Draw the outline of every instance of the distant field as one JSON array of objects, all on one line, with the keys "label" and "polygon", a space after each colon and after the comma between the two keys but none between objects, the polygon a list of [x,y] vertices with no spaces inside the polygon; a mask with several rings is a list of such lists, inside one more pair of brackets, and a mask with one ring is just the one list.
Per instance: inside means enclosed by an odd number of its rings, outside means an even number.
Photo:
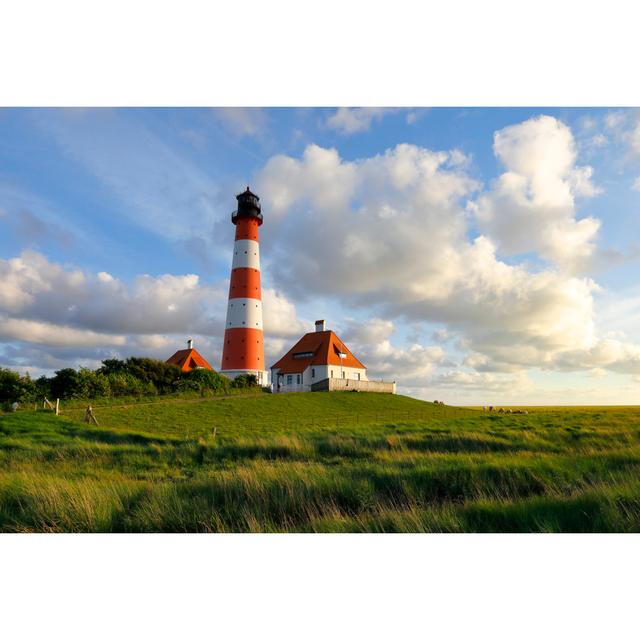
[{"label": "distant field", "polygon": [[128,402],[95,407],[100,427],[81,423],[85,403],[63,404],[61,416],[26,410],[0,417],[0,531],[174,531],[427,532],[640,531],[640,407],[528,407],[529,415],[485,414],[480,410],[445,407],[398,396],[357,393],[318,393],[201,399],[197,397],[160,402]]}]

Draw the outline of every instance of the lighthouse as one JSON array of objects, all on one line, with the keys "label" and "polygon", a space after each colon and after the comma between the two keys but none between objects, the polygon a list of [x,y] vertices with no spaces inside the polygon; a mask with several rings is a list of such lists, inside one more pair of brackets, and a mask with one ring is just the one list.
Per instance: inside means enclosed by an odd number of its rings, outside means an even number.
[{"label": "lighthouse", "polygon": [[263,222],[259,198],[247,187],[246,191],[236,196],[238,209],[232,213],[231,220],[236,227],[225,328],[221,372],[232,378],[244,374],[254,374],[262,385],[267,385],[269,376],[265,368],[261,286],[260,278],[259,229]]}]

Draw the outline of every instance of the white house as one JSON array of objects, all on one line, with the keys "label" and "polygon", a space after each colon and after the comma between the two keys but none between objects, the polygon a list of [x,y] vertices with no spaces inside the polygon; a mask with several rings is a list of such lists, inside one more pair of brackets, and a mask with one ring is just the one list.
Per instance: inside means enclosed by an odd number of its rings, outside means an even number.
[{"label": "white house", "polygon": [[310,391],[312,384],[328,379],[338,379],[359,382],[368,380],[365,365],[360,362],[333,331],[326,329],[324,319],[315,322],[315,331],[304,335],[282,358],[271,367],[272,380],[274,392]]}]

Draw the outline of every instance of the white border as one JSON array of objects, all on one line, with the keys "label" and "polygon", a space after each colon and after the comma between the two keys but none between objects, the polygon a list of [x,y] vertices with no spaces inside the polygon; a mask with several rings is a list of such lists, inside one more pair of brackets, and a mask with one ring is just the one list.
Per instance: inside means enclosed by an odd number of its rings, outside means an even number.
[{"label": "white border", "polygon": [[194,638],[199,637],[304,639],[355,638],[527,638],[618,639],[637,636],[636,578],[640,569],[637,536],[397,535],[131,535],[51,535],[2,537],[2,579],[0,583],[3,635],[8,638],[112,639],[117,638]]},{"label": "white border", "polygon": [[139,106],[144,105],[226,106],[353,105],[401,106],[562,105],[611,106],[640,104],[640,86],[636,80],[638,5],[627,0],[560,2],[556,0],[458,0],[454,2],[379,1],[366,3],[329,0],[317,3],[288,0],[217,2],[194,0],[93,0],[23,0],[0,7],[1,105]]},{"label": "white border", "polygon": [[[640,105],[640,83],[636,82],[638,8],[627,0],[569,2],[493,0],[433,3],[402,0],[363,3],[326,0],[322,3],[277,0],[227,3],[140,1],[22,0],[0,6],[0,105],[389,105],[393,106],[484,105]],[[635,583],[639,568],[638,536],[4,536],[0,536],[0,597],[3,635],[9,638],[153,638],[214,636],[224,638],[399,638],[432,636],[436,638],[624,638],[637,636]]]}]

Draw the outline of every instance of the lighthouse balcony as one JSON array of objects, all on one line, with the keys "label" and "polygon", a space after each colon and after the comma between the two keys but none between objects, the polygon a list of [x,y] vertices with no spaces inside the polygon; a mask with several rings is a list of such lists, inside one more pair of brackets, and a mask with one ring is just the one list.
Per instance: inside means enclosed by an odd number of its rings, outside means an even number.
[{"label": "lighthouse balcony", "polygon": [[263,216],[259,210],[253,211],[237,211],[237,210],[232,213],[231,219],[233,224],[237,224],[237,221],[242,218],[253,218],[257,220],[260,226],[263,221]]}]

